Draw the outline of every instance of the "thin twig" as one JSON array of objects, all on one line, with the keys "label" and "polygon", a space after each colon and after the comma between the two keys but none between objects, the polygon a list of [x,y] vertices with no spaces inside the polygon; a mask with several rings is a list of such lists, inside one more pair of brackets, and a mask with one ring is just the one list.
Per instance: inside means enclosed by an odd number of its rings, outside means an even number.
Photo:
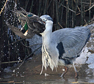
[{"label": "thin twig", "polygon": [[74,13],[75,13],[77,12],[71,9],[66,7],[67,6],[61,5],[64,7]]},{"label": "thin twig", "polygon": [[25,45],[21,42],[23,46],[28,47],[30,47],[38,45],[42,45],[42,43],[35,44],[28,46]]},{"label": "thin twig", "polygon": [[[80,9],[77,4],[77,7],[79,11],[80,13],[81,11]],[[74,0],[75,4],[77,2]]]},{"label": "thin twig", "polygon": [[[94,3],[93,5],[83,12],[86,12],[90,10],[94,7]],[[80,15],[82,13],[78,13],[75,15]]]},{"label": "thin twig", "polygon": [[34,54],[34,52],[35,52],[39,49],[41,48],[41,46],[39,47],[32,52],[32,53],[25,57],[21,64],[14,70],[16,70],[22,66],[26,60]]},{"label": "thin twig", "polygon": [[25,39],[21,39],[17,41],[7,45],[8,46],[12,45]]},{"label": "thin twig", "polygon": [[91,7],[89,7],[88,11],[92,9],[94,7],[94,3]]},{"label": "thin twig", "polygon": [[17,60],[19,61],[13,61],[5,62],[1,62],[1,64],[7,64],[11,63],[22,62],[22,60]]},{"label": "thin twig", "polygon": [[84,11],[83,13],[83,7],[82,0],[81,1],[81,25],[83,25],[83,20],[84,16],[83,18]]},{"label": "thin twig", "polygon": [[[56,8],[56,17],[57,21],[56,19],[56,25],[59,21],[59,19],[58,15],[59,17],[58,12],[58,2],[59,1],[55,0]],[[57,28],[59,27],[57,26],[56,26]]]},{"label": "thin twig", "polygon": [[58,25],[62,28],[63,28],[61,24],[58,22]]},{"label": "thin twig", "polygon": [[[83,2],[81,3],[89,5],[90,3]],[[92,2],[91,5],[93,4]]]},{"label": "thin twig", "polygon": [[91,5],[91,0],[90,0],[89,10],[88,8],[89,12],[89,21],[91,18],[91,10],[90,9],[92,8]]},{"label": "thin twig", "polygon": [[50,1],[48,5],[47,10],[50,8],[52,1],[53,0],[50,0]]},{"label": "thin twig", "polygon": [[0,16],[3,11],[5,7],[8,0],[6,0],[6,1],[3,7],[0,12]]},{"label": "thin twig", "polygon": [[23,84],[23,82],[19,82],[11,81],[0,81],[0,83],[5,83],[3,84],[8,83],[14,83],[12,84],[16,83]]}]

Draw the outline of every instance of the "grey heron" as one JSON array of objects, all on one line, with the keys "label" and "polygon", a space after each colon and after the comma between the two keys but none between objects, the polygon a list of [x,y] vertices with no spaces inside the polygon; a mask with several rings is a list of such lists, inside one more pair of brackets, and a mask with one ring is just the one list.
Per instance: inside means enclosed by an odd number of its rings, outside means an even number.
[{"label": "grey heron", "polygon": [[42,69],[40,74],[42,74],[43,70],[43,68],[44,66],[46,70],[48,66],[53,70],[53,69],[58,67],[58,65],[64,66],[65,68],[65,73],[64,73],[60,76],[64,76],[66,74],[67,70],[67,69],[66,65],[73,64],[73,65],[75,72],[75,77],[79,76],[77,74],[76,66],[75,68],[74,61],[75,59],[80,56],[81,51],[89,39],[91,34],[90,31],[89,27],[90,28],[92,26],[88,25],[90,26],[84,26],[72,28],[65,28],[57,30],[53,32],[52,31],[53,26],[53,22],[52,18],[48,15],[43,15],[40,17],[45,24],[45,30],[41,33],[42,37]]}]

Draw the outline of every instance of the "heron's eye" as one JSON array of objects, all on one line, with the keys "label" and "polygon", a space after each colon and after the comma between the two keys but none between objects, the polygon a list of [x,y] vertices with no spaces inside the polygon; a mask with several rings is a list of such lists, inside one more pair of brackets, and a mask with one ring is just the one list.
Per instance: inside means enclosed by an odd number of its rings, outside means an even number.
[{"label": "heron's eye", "polygon": [[47,20],[43,18],[42,21],[46,22]]}]

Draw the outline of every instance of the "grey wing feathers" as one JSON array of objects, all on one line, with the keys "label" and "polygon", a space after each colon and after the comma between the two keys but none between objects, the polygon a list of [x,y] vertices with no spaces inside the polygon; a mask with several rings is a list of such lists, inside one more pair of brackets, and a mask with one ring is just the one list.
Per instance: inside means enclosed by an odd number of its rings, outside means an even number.
[{"label": "grey wing feathers", "polygon": [[[59,41],[63,43],[64,50],[65,52],[62,57],[73,57],[78,56],[82,49],[84,47],[90,36],[90,30],[88,28],[84,27],[82,28],[70,28],[72,29],[68,28],[62,29],[58,31],[53,33],[53,35],[55,35],[58,43]],[[54,37],[53,41],[55,39]]]}]

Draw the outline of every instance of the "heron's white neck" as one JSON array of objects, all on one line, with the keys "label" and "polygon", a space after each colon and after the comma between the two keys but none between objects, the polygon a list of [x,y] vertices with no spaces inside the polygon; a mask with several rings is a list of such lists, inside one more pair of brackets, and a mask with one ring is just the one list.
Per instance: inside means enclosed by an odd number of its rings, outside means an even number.
[{"label": "heron's white neck", "polygon": [[41,33],[43,37],[52,33],[53,22],[48,20],[47,22],[46,20],[45,29],[43,33]]},{"label": "heron's white neck", "polygon": [[48,44],[50,41],[52,32],[53,22],[48,20],[47,22],[46,20],[45,30],[42,34],[42,39],[43,43]]}]

